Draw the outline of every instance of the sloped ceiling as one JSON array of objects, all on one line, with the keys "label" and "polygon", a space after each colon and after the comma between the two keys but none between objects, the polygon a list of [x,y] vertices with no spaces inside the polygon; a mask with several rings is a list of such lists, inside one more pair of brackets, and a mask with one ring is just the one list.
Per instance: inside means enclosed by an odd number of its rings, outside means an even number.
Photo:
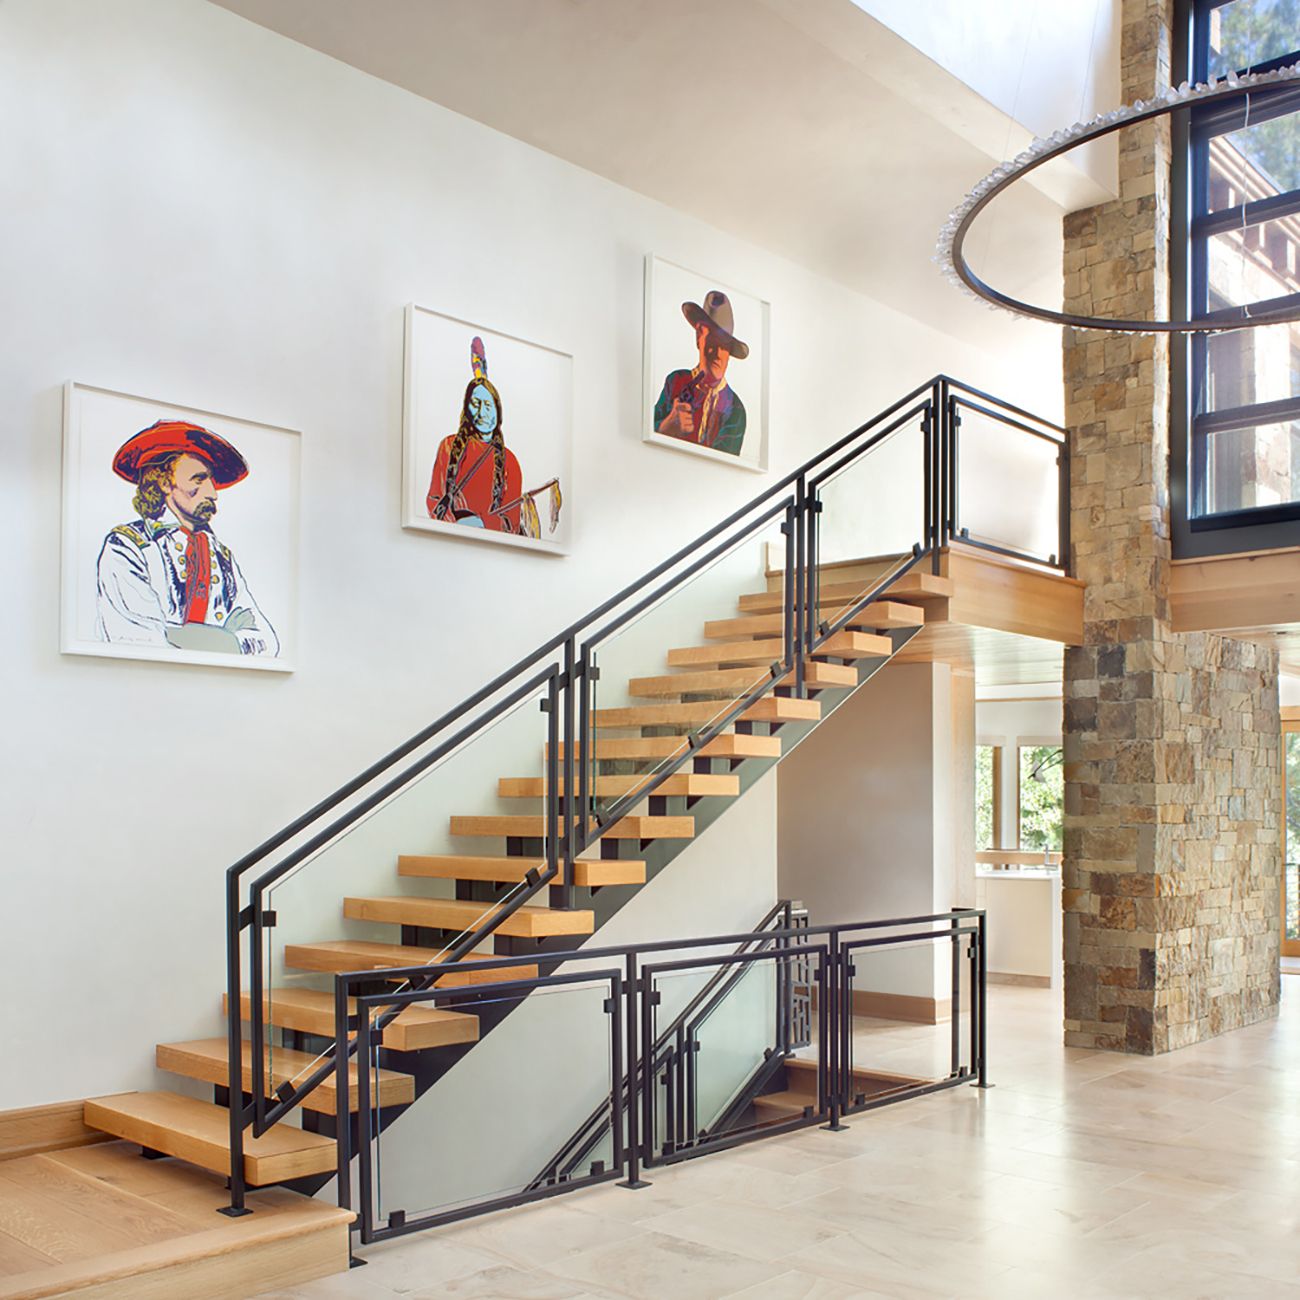
[{"label": "sloped ceiling", "polygon": [[[921,319],[978,331],[988,344],[1025,342],[1025,332],[1048,329],[984,312],[947,287],[930,262],[934,239],[949,209],[996,161],[974,141],[989,138],[987,103],[847,0],[366,0],[211,0],[263,26],[775,252]],[[1059,306],[1062,205],[1104,198],[1067,177],[1046,194],[1024,183],[993,208],[971,237],[976,270],[1010,293]]]}]

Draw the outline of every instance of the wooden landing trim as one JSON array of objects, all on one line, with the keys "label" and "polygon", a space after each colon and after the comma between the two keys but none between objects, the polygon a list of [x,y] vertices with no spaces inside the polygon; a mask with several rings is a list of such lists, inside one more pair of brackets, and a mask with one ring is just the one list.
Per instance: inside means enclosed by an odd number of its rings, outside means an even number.
[{"label": "wooden landing trim", "polygon": [[1170,577],[1170,606],[1173,629],[1179,632],[1203,630],[1230,633],[1254,632],[1300,624],[1300,547],[1280,550],[1173,561]]},{"label": "wooden landing trim", "polygon": [[0,1220],[0,1300],[25,1300],[68,1295],[84,1300],[213,1300],[288,1288],[347,1269],[350,1212],[279,1188],[248,1195],[252,1215],[230,1220],[215,1212],[228,1201],[221,1178],[172,1160],[143,1161],[134,1146],[112,1140],[103,1144],[19,1159],[4,1166],[0,1201],[16,1210]]},{"label": "wooden landing trim", "polygon": [[953,592],[947,611],[947,622],[1073,645],[1083,645],[1084,583],[1052,571],[1021,564],[975,549],[953,544],[941,554],[941,571],[952,580]]},{"label": "wooden landing trim", "polygon": [[89,1128],[83,1122],[84,1099],[47,1105],[0,1112],[0,1162],[34,1155],[107,1141],[109,1136]]}]

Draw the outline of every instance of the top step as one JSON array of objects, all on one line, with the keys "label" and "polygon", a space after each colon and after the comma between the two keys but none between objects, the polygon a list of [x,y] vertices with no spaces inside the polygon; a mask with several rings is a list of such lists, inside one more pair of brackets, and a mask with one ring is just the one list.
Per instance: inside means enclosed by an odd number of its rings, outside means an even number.
[{"label": "top step", "polygon": [[[926,600],[951,598],[953,591],[952,579],[913,569],[888,587],[887,598],[899,600]],[[819,606],[824,613],[829,607],[850,605],[871,589],[871,582],[855,582],[834,584],[823,582],[819,588]],[[785,600],[784,591],[778,590],[744,595],[739,598],[738,607],[743,614],[779,613],[783,611]]]},{"label": "top step", "polygon": [[[925,612],[922,607],[885,599],[872,602],[848,623],[849,629],[872,632],[894,629],[919,628],[925,624]],[[707,640],[733,641],[745,637],[780,637],[784,631],[784,617],[782,612],[766,614],[753,614],[742,617],[705,622],[704,635]]]}]

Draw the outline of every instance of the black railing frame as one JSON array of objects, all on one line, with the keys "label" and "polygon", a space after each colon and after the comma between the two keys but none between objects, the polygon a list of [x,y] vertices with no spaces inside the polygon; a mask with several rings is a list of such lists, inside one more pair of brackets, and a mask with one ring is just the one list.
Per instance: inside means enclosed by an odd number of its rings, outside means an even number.
[{"label": "black railing frame", "polygon": [[[374,986],[374,971],[340,973],[335,976],[335,1038],[353,1043],[356,1057],[357,1140],[351,1141],[350,1061],[346,1052],[335,1052],[336,1092],[337,1191],[340,1207],[358,1212],[355,1230],[362,1246],[621,1178],[625,1187],[643,1187],[640,1170],[663,1166],[819,1124],[834,1130],[843,1129],[842,1117],[962,1085],[988,1088],[986,1041],[987,1004],[986,917],[982,910],[955,908],[947,912],[831,926],[801,926],[547,954],[559,967],[551,973],[523,979],[509,978],[511,969],[536,963],[535,956],[485,957],[479,967],[503,971],[501,981],[448,988],[435,988],[435,980],[458,969],[455,961],[385,971],[385,977],[411,980],[408,989],[363,993],[360,986]],[[537,989],[607,983],[604,1011],[610,1018],[610,1109],[613,1137],[610,1167],[549,1182],[536,1181],[522,1190],[413,1217],[398,1211],[383,1225],[376,1224],[372,1146],[376,1140],[370,1072],[383,1026],[406,1006],[466,1007],[524,997]],[[817,1108],[798,1117],[675,1145],[671,1151],[654,1152],[655,1079],[662,1059],[653,1024],[656,975],[701,966],[742,969],[758,960],[788,961],[814,956],[818,1031]],[[954,1057],[949,1075],[855,1102],[852,1087],[853,957],[856,952],[927,942],[958,944],[968,938],[971,975],[969,1063]],[[662,962],[646,961],[650,955],[740,944],[740,950]],[[357,1157],[358,1205],[353,1206],[351,1165]],[[954,985],[953,1024],[957,1025],[960,990]],[[564,971],[567,962],[582,962],[582,969]],[[413,983],[421,975],[430,979],[423,988]]]},{"label": "black railing frame", "polygon": [[[910,569],[928,558],[933,572],[940,573],[942,549],[958,534],[956,391],[998,408],[1005,426],[1023,428],[1016,416],[1045,425],[1032,414],[944,375],[938,374],[833,443],[541,646],[322,800],[232,865],[226,872],[227,1035],[229,1055],[230,1204],[225,1213],[245,1214],[244,1131],[260,1135],[294,1109],[356,1049],[355,1041],[337,1041],[311,1072],[267,1092],[264,945],[275,918],[263,901],[276,882],[348,833],[355,824],[534,693],[545,691],[548,735],[545,790],[546,871],[529,875],[485,911],[484,920],[451,943],[443,954],[457,959],[477,947],[508,917],[542,889],[555,885],[559,907],[573,908],[573,860],[633,805],[648,797],[778,683],[799,698],[807,698],[806,660]],[[600,675],[594,652],[601,637],[624,625],[635,613],[666,597],[705,566],[782,514],[786,561],[782,590],[783,658],[780,664],[685,742],[646,782],[597,815],[591,775],[594,729],[591,693]],[[861,458],[919,416],[923,435],[923,535],[906,561],[840,610],[832,623],[819,620],[819,486],[831,471]],[[1047,559],[1009,550],[1006,554],[1068,571],[1068,458],[1062,450],[1060,554]],[[246,930],[249,961],[249,1083],[244,1086],[242,964]],[[313,832],[275,864],[249,880],[252,870],[308,832]],[[398,764],[432,743],[432,748],[395,776],[388,775]],[[347,808],[320,829],[314,829],[347,803]],[[363,795],[367,787],[387,776],[379,788]],[[596,632],[589,630],[621,609]],[[997,548],[962,537],[969,545]],[[415,989],[425,976],[411,974]]]}]

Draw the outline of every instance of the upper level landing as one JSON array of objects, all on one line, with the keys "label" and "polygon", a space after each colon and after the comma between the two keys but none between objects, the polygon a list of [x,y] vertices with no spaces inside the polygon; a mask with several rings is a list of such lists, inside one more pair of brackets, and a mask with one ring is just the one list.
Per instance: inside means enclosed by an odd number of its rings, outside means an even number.
[{"label": "upper level landing", "polygon": [[[1061,682],[1063,647],[1083,643],[1084,583],[1049,569],[1012,560],[955,541],[940,552],[940,575],[949,594],[908,596],[909,603],[924,605],[926,620],[923,629],[896,655],[896,662],[943,662],[975,676],[978,687],[1002,687]],[[840,561],[819,566],[822,585],[866,585],[899,564],[897,555]],[[770,591],[780,590],[782,570],[768,566],[767,580]]]}]

